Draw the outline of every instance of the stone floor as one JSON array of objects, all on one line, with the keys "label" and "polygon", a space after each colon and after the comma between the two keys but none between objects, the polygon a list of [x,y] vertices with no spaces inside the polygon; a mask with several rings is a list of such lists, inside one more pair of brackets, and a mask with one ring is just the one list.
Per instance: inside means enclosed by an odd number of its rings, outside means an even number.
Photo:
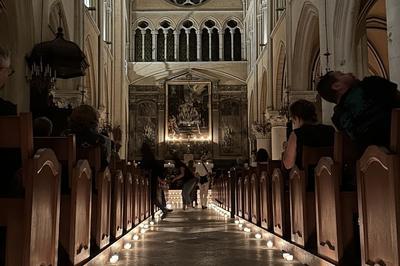
[{"label": "stone floor", "polygon": [[231,266],[240,265],[249,265],[253,266],[260,265],[303,265],[295,261],[290,262],[283,259],[281,250],[267,249],[267,239],[256,239],[254,232],[248,233],[243,231],[231,220],[226,218],[213,210],[191,209],[186,211],[176,210],[169,214],[167,218],[154,224],[148,230],[144,235],[140,235],[140,239],[136,241],[131,240],[132,248],[128,250],[122,250],[119,253],[119,261],[116,263],[109,263],[106,265],[183,265],[194,266],[227,265]]}]

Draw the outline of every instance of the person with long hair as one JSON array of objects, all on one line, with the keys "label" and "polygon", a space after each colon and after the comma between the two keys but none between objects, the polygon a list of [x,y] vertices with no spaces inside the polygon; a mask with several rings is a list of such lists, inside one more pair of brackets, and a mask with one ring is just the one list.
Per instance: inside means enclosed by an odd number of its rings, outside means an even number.
[{"label": "person with long hair", "polygon": [[179,170],[179,174],[173,178],[171,182],[174,182],[178,180],[182,179],[183,183],[182,189],[183,209],[184,210],[186,210],[186,208],[191,206],[192,201],[191,200],[191,195],[190,195],[193,189],[197,182],[197,179],[194,174],[179,158],[176,154],[173,157],[175,168]]}]

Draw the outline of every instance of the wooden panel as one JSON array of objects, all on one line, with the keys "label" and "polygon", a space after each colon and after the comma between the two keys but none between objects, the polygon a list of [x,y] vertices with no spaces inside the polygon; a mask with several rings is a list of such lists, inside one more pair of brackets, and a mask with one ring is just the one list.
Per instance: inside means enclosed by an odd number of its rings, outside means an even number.
[{"label": "wooden panel", "polygon": [[146,205],[145,188],[145,181],[143,176],[140,176],[140,186],[139,190],[140,196],[140,204],[141,202],[140,211],[140,221],[143,221],[145,219]]},{"label": "wooden panel", "polygon": [[95,232],[94,230],[96,245],[101,249],[108,245],[110,240],[110,225],[111,203],[111,174],[108,167],[103,171],[99,172],[96,177],[97,185],[98,186],[97,191],[96,217]]},{"label": "wooden panel", "polygon": [[243,218],[249,221],[251,220],[250,208],[251,204],[250,189],[251,189],[250,184],[250,182],[249,171],[247,170],[244,171],[243,190]]},{"label": "wooden panel", "polygon": [[251,200],[251,207],[250,205],[251,213],[251,222],[257,225],[260,225],[260,201],[259,182],[259,178],[257,175],[257,168],[255,168],[251,170],[251,181],[250,179],[251,185],[251,194],[250,192]]},{"label": "wooden panel", "polygon": [[320,160],[316,169],[316,187],[315,185],[316,208],[317,238],[318,254],[336,263],[342,258],[343,253],[342,230],[340,207],[338,165],[335,166],[333,160],[329,157],[322,157]]},{"label": "wooden panel", "polygon": [[236,173],[237,177],[237,212],[238,216],[243,218],[244,213],[243,210],[243,178],[241,175],[241,174]]},{"label": "wooden panel", "polygon": [[125,178],[124,182],[125,184],[124,189],[125,187],[124,194],[124,229],[125,231],[129,231],[133,226],[134,214],[133,216],[134,210],[134,184],[132,176],[130,172],[125,172],[124,176]]},{"label": "wooden panel", "polygon": [[57,251],[59,232],[60,183],[60,167],[57,159],[53,151],[49,149],[39,149],[36,153],[30,165],[32,177],[27,179],[25,185],[26,190],[25,205],[26,238],[24,250],[26,255],[24,264],[29,265],[57,265]]},{"label": "wooden panel", "polygon": [[112,172],[112,190],[111,197],[112,201],[111,216],[111,234],[113,238],[117,238],[121,236],[123,232],[123,221],[124,199],[123,195],[124,187],[124,177],[121,170],[117,170]]},{"label": "wooden panel", "polygon": [[309,234],[306,217],[306,184],[304,171],[300,171],[295,165],[291,171],[289,179],[290,191],[290,213],[291,221],[290,219],[291,227],[291,240],[302,247],[304,247],[308,238]]},{"label": "wooden panel", "polygon": [[400,265],[399,253],[399,230],[398,226],[400,195],[399,193],[400,159],[399,155],[392,155],[385,149],[374,146],[369,146],[359,161],[357,175],[358,182],[357,186],[359,211],[360,211],[360,233],[362,265],[380,265],[391,266]]},{"label": "wooden panel", "polygon": [[140,178],[137,173],[136,171],[134,177],[135,191],[134,189],[135,200],[134,207],[135,205],[134,215],[135,219],[134,220],[135,225],[139,224],[140,222],[141,205],[140,188],[141,185]]},{"label": "wooden panel", "polygon": [[271,230],[272,228],[272,207],[271,184],[270,175],[268,175],[268,171],[264,167],[264,169],[260,167],[259,170],[259,175],[260,179],[259,184],[260,197],[259,195],[260,215],[260,219],[261,227],[265,228],[267,230]]},{"label": "wooden panel", "polygon": [[274,233],[282,237],[287,233],[283,231],[286,229],[285,219],[285,210],[284,205],[285,207],[284,198],[284,179],[281,170],[277,168],[273,171],[272,178],[272,197],[273,229]]},{"label": "wooden panel", "polygon": [[74,170],[72,182],[70,201],[71,200],[70,224],[71,224],[69,236],[70,237],[68,251],[70,261],[75,265],[78,264],[90,256],[90,235],[91,221],[92,187],[91,176],[92,176],[90,167],[87,160],[79,160]]}]

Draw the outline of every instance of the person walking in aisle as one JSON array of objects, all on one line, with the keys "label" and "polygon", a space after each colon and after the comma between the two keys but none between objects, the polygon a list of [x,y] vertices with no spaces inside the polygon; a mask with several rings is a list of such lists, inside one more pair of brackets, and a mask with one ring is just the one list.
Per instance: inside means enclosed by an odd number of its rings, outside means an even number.
[{"label": "person walking in aisle", "polygon": [[186,208],[191,206],[191,198],[190,194],[197,181],[197,180],[192,171],[179,159],[177,155],[174,155],[173,161],[174,159],[175,168],[179,170],[179,174],[171,180],[172,183],[180,179],[182,179],[183,183],[182,189],[183,209],[184,210],[186,210]]},{"label": "person walking in aisle", "polygon": [[207,160],[207,155],[203,154],[201,158],[201,160],[196,166],[196,173],[200,178],[199,184],[200,190],[200,201],[202,206],[202,210],[207,208],[207,202],[210,177],[211,169],[210,165],[206,162]]}]

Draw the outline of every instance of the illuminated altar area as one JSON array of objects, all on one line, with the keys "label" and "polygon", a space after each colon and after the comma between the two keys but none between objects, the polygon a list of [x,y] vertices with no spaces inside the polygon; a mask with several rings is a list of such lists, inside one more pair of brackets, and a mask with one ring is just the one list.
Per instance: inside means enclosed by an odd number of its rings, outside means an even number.
[{"label": "illuminated altar area", "polygon": [[197,71],[193,69],[189,69],[181,73],[163,80],[157,85],[131,85],[129,98],[130,120],[129,159],[141,159],[140,148],[143,142],[150,143],[159,159],[169,159],[172,151],[180,154],[193,154],[193,159],[199,159],[202,153],[208,153],[210,159],[229,160],[234,160],[239,157],[246,157],[248,137],[247,130],[247,91],[245,85],[222,85],[217,78]]}]

